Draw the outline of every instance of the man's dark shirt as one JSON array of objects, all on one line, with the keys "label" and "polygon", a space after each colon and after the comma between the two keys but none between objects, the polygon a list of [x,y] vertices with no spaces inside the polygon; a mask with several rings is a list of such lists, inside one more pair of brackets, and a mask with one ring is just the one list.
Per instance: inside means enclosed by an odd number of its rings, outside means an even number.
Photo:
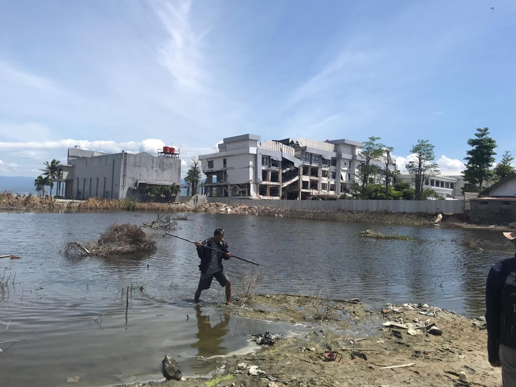
[{"label": "man's dark shirt", "polygon": [[508,276],[512,273],[516,273],[516,253],[514,258],[510,258],[496,263],[492,266],[489,272],[486,283],[486,317],[488,336],[488,352],[489,362],[492,363],[499,360],[499,343],[506,345],[508,344],[500,341],[501,331],[502,297],[505,284]]}]

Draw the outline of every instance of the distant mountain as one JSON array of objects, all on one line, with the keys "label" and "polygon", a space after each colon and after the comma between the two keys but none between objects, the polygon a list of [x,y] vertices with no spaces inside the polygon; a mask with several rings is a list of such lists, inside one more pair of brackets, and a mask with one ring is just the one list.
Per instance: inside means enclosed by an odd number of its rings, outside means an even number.
[{"label": "distant mountain", "polygon": [[36,194],[34,183],[35,177],[11,176],[0,176],[0,192],[8,191],[12,193],[21,194],[27,194],[29,193]]}]

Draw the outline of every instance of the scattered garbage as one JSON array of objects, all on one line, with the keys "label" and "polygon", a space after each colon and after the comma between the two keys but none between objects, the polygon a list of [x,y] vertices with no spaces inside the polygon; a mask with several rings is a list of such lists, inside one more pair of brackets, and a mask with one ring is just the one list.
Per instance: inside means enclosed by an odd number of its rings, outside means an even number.
[{"label": "scattered garbage", "polygon": [[340,353],[336,352],[337,351],[326,350],[324,353],[324,360],[327,361],[340,361],[341,357]]},{"label": "scattered garbage", "polygon": [[277,340],[282,338],[281,334],[271,335],[267,330],[264,335],[260,334],[253,335],[253,341],[254,341],[259,345],[274,345]]}]

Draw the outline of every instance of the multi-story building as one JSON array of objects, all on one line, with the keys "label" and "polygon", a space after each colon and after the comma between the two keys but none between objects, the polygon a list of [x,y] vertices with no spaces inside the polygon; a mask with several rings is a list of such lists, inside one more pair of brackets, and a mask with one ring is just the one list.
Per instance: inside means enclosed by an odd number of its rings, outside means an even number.
[{"label": "multi-story building", "polygon": [[[451,199],[458,198],[463,196],[461,190],[463,186],[463,180],[461,176],[449,175],[436,175],[429,177],[425,178],[423,185],[423,189],[431,189],[443,198],[447,199]],[[415,187],[414,180],[414,175],[406,173],[405,174],[401,174],[399,179],[400,181],[410,183],[413,188]]]},{"label": "multi-story building", "polygon": [[[218,197],[233,197],[271,199],[307,199],[317,195],[338,195],[349,191],[357,168],[361,162],[360,151],[363,143],[344,139],[320,141],[301,138],[296,140],[290,138],[277,141],[260,141],[260,135],[247,134],[239,136],[224,138],[217,153],[203,155],[199,156],[203,172],[207,177],[203,187],[208,195]],[[388,169],[394,170],[394,164],[389,157]],[[385,162],[373,162],[381,168],[385,168]]]},{"label": "multi-story building", "polygon": [[169,186],[173,184],[180,185],[181,161],[179,157],[179,151],[173,148],[165,147],[157,152],[158,156],[153,156],[145,152],[133,154],[122,151],[121,153],[109,154],[73,148],[68,149],[67,165],[62,165],[58,170],[58,186],[64,185],[64,197],[72,199],[85,199],[95,197],[106,199],[121,199],[130,198],[140,200],[149,199],[145,187],[152,186]]}]

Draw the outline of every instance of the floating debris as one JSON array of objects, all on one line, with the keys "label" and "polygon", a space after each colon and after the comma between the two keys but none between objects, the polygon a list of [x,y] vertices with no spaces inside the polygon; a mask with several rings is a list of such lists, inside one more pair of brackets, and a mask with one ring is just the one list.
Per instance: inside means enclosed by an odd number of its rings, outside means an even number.
[{"label": "floating debris", "polygon": [[140,227],[132,224],[123,224],[121,225],[113,224],[103,233],[98,241],[90,241],[85,245],[75,241],[67,243],[64,250],[65,255],[70,256],[104,256],[124,254],[129,254],[137,252],[148,252],[156,250],[156,242],[144,232],[142,231]]}]

